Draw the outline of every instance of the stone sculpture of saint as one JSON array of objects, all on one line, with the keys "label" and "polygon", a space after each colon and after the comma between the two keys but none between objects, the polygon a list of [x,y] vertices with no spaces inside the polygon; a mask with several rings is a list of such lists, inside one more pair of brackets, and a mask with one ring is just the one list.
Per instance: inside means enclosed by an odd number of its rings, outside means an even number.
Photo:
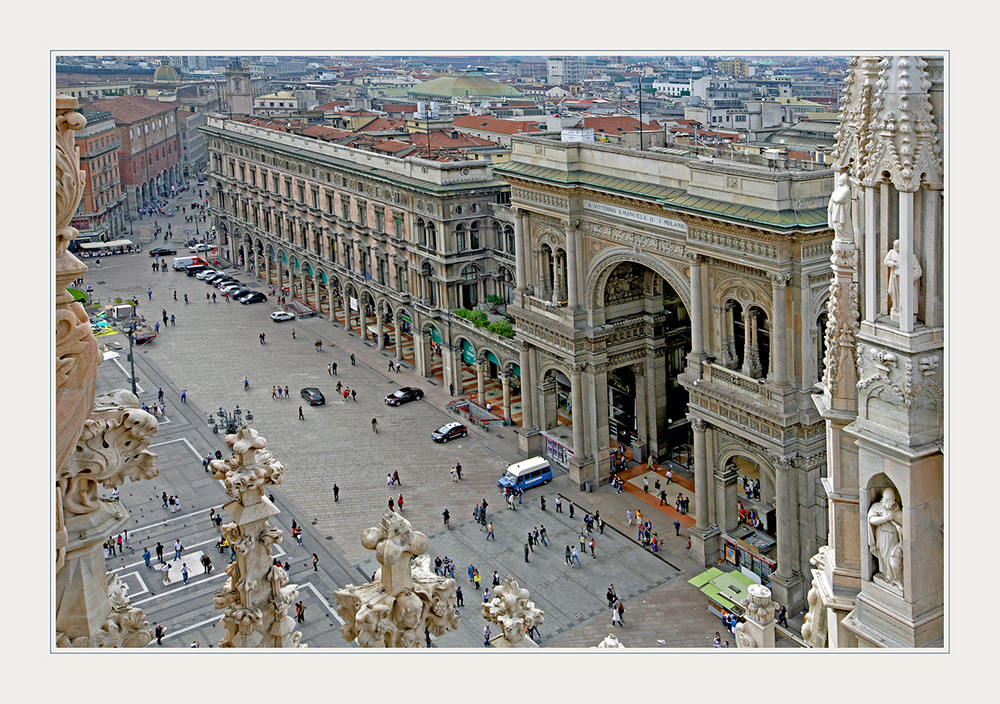
[{"label": "stone sculpture of saint", "polygon": [[881,499],[872,505],[867,513],[869,550],[878,562],[878,569],[875,574],[896,587],[902,587],[902,514],[894,488],[888,487],[883,491]]},{"label": "stone sculpture of saint", "polygon": [[[889,278],[888,284],[891,303],[890,315],[893,320],[898,320],[900,313],[900,259],[899,242],[897,238],[893,244],[893,248],[888,252],[883,261],[883,265],[888,268]],[[913,305],[914,317],[916,317],[917,301],[919,279],[922,275],[922,269],[916,256],[911,254],[910,259],[912,263],[913,289]]]},{"label": "stone sculpture of saint", "polygon": [[828,205],[828,224],[834,231],[836,240],[844,242],[852,242],[854,234],[851,218],[851,190],[847,173],[842,172],[837,175],[835,188],[832,193]]}]

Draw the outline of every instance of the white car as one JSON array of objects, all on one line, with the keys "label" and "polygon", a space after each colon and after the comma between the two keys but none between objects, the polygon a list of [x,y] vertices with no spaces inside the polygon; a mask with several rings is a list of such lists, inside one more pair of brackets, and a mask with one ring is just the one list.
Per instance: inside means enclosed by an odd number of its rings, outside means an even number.
[{"label": "white car", "polygon": [[240,289],[244,289],[244,284],[237,282],[226,284],[219,287],[220,292],[225,293],[231,293]]},{"label": "white car", "polygon": [[216,248],[214,246],[209,244],[203,243],[199,243],[188,247],[190,252],[195,253],[206,251],[214,250]]},{"label": "white car", "polygon": [[275,311],[270,314],[271,319],[276,322],[291,320],[295,319],[295,315],[289,312],[285,311]]},{"label": "white car", "polygon": [[209,275],[214,274],[221,273],[215,270],[210,269],[206,269],[206,270],[199,273],[195,275],[195,278],[202,280],[206,279]]}]

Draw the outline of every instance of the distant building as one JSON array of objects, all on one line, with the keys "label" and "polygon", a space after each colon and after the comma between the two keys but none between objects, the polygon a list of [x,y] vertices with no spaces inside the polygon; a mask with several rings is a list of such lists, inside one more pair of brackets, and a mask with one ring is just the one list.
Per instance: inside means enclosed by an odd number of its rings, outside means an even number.
[{"label": "distant building", "polygon": [[193,176],[206,167],[207,161],[207,154],[203,136],[198,128],[204,124],[204,114],[192,112],[188,110],[178,110],[177,115],[180,131],[183,173],[185,177]]},{"label": "distant building", "polygon": [[124,96],[95,102],[90,106],[96,110],[108,110],[113,115],[120,140],[119,165],[121,184],[128,197],[128,208],[132,210],[166,196],[182,181],[181,148],[176,103],[165,103],[137,96]]},{"label": "distant building", "polygon": [[750,72],[750,62],[739,58],[734,58],[727,60],[717,61],[715,65],[717,70],[728,75],[738,78],[745,78],[749,76]]},{"label": "distant building", "polygon": [[259,96],[253,100],[253,114],[263,116],[286,115],[299,110],[299,100],[293,91],[278,91]]},{"label": "distant building", "polygon": [[547,69],[547,82],[554,84],[558,84],[582,82],[584,78],[584,65],[583,58],[578,56],[554,56],[548,58],[546,63]]},{"label": "distant building", "polygon": [[87,119],[87,125],[76,134],[76,145],[80,152],[80,166],[86,175],[84,194],[71,225],[79,230],[96,230],[106,228],[111,235],[120,235],[124,230],[124,204],[126,197],[121,185],[119,170],[118,154],[121,143],[112,114],[107,111],[83,112]]}]

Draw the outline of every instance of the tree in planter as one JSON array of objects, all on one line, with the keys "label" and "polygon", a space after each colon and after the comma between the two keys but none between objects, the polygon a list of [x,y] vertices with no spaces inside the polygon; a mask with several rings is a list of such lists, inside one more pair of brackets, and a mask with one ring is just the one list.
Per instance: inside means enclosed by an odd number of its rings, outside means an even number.
[{"label": "tree in planter", "polygon": [[478,328],[486,327],[489,323],[489,319],[487,313],[481,310],[476,310],[471,312],[471,314],[468,319]]}]

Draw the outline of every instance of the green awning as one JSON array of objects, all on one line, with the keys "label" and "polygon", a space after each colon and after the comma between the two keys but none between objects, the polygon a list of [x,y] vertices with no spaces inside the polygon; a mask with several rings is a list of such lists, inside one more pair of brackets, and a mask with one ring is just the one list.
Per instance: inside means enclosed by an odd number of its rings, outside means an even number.
[{"label": "green awning", "polygon": [[440,333],[436,327],[430,326],[430,331],[433,342],[440,345],[442,343],[442,339]]},{"label": "green awning", "polygon": [[756,582],[738,571],[728,572],[723,572],[717,568],[712,568],[687,581],[716,603],[729,610],[738,609],[740,603],[748,594],[748,587]]}]

